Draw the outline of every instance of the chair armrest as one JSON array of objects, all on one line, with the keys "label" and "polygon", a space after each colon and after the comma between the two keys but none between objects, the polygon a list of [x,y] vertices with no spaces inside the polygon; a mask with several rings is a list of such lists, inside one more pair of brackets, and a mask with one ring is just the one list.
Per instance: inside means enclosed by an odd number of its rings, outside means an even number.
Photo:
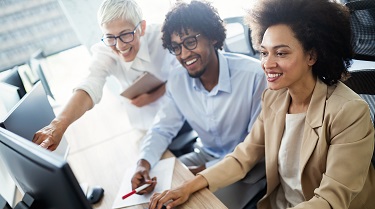
[{"label": "chair armrest", "polygon": [[172,143],[169,145],[168,149],[172,151],[175,151],[183,149],[185,146],[194,141],[198,138],[198,135],[196,131],[192,130],[187,132],[186,132],[180,135],[173,139]]},{"label": "chair armrest", "polygon": [[247,173],[247,175],[240,181],[242,181],[249,184],[253,184],[257,182],[266,176],[265,165],[265,161],[263,160],[259,162]]}]

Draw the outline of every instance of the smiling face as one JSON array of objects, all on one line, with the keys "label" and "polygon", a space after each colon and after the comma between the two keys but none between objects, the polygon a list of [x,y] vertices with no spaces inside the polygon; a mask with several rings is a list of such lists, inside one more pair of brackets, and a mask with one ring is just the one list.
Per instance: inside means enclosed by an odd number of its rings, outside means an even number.
[{"label": "smiling face", "polygon": [[[173,33],[171,36],[171,42],[174,44],[181,44],[181,54],[175,56],[179,61],[187,70],[189,75],[194,78],[198,78],[204,75],[207,70],[213,65],[213,60],[217,59],[214,46],[215,41],[210,41],[202,35],[196,35],[200,33],[198,33],[188,29],[188,34],[181,34]],[[196,48],[191,50],[186,49],[181,43],[185,40],[191,37],[196,37],[197,43]],[[191,44],[190,42],[185,44]]]},{"label": "smiling face", "polygon": [[[140,48],[140,37],[144,35],[145,27],[145,21],[142,21],[135,32],[133,41],[132,41],[128,43],[123,43],[118,37],[116,45],[112,46],[111,47],[113,51],[117,54],[126,62],[130,62],[134,60]],[[109,37],[118,36],[125,33],[133,32],[135,27],[135,25],[127,21],[124,21],[124,20],[120,18],[107,23],[106,23],[102,25],[101,29],[104,35],[104,37]],[[141,27],[141,31],[140,33],[139,27]]]},{"label": "smiling face", "polygon": [[312,53],[305,52],[300,42],[296,39],[294,34],[290,27],[284,24],[278,24],[280,25],[275,25],[268,28],[265,33],[261,45],[261,65],[267,77],[268,85],[270,89],[276,90],[287,87],[288,88],[298,88],[306,86],[306,84],[315,79],[312,72],[312,67],[316,60]]}]

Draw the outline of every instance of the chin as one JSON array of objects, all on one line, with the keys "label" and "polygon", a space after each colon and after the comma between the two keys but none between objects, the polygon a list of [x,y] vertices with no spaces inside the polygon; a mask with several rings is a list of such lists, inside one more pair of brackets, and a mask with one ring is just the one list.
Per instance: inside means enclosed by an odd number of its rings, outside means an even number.
[{"label": "chin", "polygon": [[280,87],[273,85],[268,85],[268,89],[273,90],[277,90],[282,89]]},{"label": "chin", "polygon": [[206,69],[204,69],[196,72],[192,72],[192,73],[188,71],[189,76],[193,78],[200,78],[204,73]]},{"label": "chin", "polygon": [[125,62],[130,62],[134,60],[136,56],[132,54],[126,55],[128,56],[124,56],[121,54],[119,54]]}]

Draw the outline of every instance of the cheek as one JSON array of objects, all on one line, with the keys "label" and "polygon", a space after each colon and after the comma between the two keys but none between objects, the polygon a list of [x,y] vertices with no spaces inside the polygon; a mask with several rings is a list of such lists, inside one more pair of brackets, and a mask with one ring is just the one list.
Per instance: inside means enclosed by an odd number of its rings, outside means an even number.
[{"label": "cheek", "polygon": [[117,51],[116,46],[111,46],[110,48],[116,53],[117,53]]},{"label": "cheek", "polygon": [[261,59],[261,64],[260,62],[261,65],[261,67],[264,71],[265,69],[264,64],[266,63],[262,60]]}]

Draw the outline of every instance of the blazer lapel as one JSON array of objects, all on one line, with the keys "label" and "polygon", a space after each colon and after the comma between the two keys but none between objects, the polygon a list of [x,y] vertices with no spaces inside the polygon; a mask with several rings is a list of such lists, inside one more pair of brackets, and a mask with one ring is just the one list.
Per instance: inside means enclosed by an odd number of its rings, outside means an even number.
[{"label": "blazer lapel", "polygon": [[300,155],[300,162],[299,166],[303,172],[305,166],[314,150],[318,141],[319,137],[319,133],[316,132],[316,129],[322,126],[323,121],[324,117],[324,113],[325,105],[327,97],[327,86],[321,80],[317,79],[317,80],[312,96],[308,109],[306,116],[304,130],[301,147],[302,147]]}]

